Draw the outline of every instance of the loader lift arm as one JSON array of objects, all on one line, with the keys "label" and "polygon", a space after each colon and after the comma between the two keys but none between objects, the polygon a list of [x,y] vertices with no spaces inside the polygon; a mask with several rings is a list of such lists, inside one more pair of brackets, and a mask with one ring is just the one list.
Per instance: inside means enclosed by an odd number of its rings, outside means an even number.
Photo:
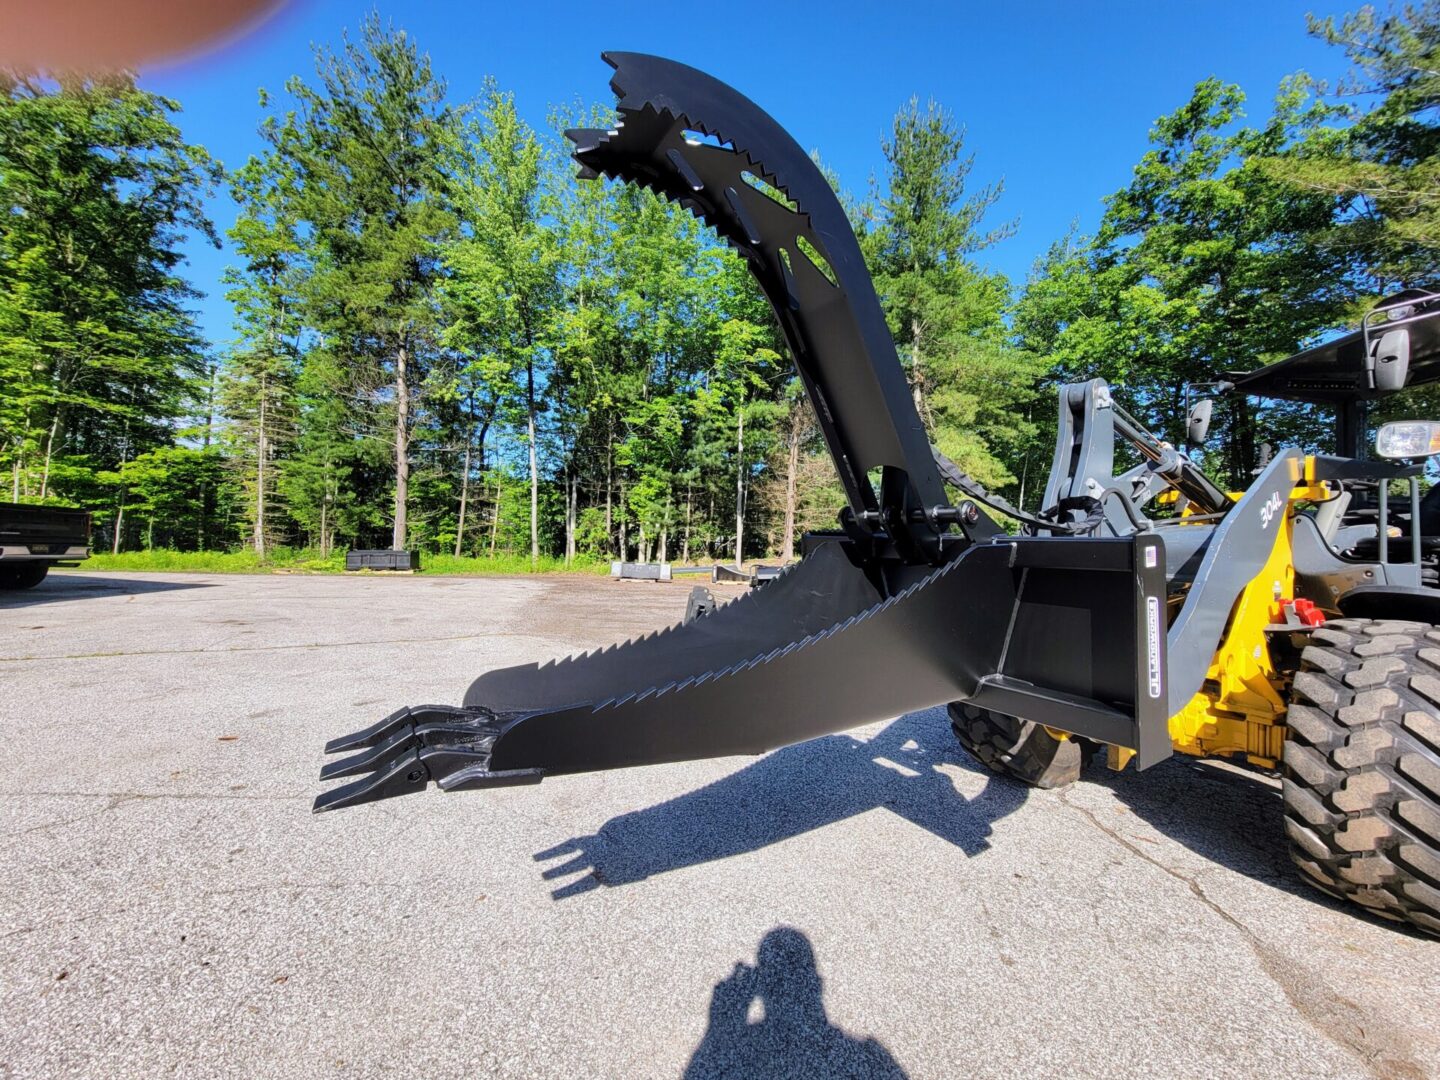
[{"label": "loader lift arm", "polygon": [[844,535],[822,544],[764,589],[692,622],[595,653],[490,672],[472,682],[462,705],[402,709],[370,728],[331,742],[326,751],[360,751],[325,768],[322,779],[356,778],[316,799],[317,812],[421,790],[433,780],[445,791],[531,782],[556,774],[762,751],[928,706],[968,699],[1137,750],[1141,767],[1166,756],[1163,543],[1156,537],[1008,537],[971,502],[952,508],[853,232],[830,185],[800,146],[757,106],[717,80],[678,63],[634,53],[609,53],[620,118],[614,129],[569,131],[583,178],[609,177],[640,184],[694,212],[740,252],[775,313],[845,489]]}]

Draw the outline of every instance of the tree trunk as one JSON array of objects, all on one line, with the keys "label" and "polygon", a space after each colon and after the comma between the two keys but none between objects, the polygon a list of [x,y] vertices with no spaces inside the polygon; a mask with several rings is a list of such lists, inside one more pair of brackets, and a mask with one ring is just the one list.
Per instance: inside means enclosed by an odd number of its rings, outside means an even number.
[{"label": "tree trunk", "polygon": [[120,551],[124,517],[123,492],[117,509],[117,513],[114,528],[114,533],[112,545],[112,555],[118,555]]},{"label": "tree trunk", "polygon": [[492,519],[489,552],[491,557],[495,557],[498,537],[498,527],[500,518],[503,489],[502,479],[497,468],[496,483],[496,493]]},{"label": "tree trunk", "polygon": [[408,353],[407,347],[403,343],[397,351],[395,388],[397,412],[395,434],[395,478],[394,522],[392,536],[392,550],[404,550],[407,538],[407,517],[409,466],[408,455],[408,431],[410,407],[408,373],[407,369]]},{"label": "tree trunk", "polygon": [[576,535],[578,524],[578,471],[571,471],[567,503],[566,542],[565,559],[567,567],[574,563],[577,553],[577,546]]},{"label": "tree trunk", "polygon": [[[714,490],[708,490],[705,520],[713,525],[716,521]],[[714,558],[716,549],[715,538],[713,534],[706,542],[706,558]]]},{"label": "tree trunk", "polygon": [[928,429],[932,426],[926,413],[927,407],[925,391],[925,375],[922,365],[921,343],[922,339],[922,327],[919,317],[914,317],[911,322],[911,363],[912,395],[917,414]]},{"label": "tree trunk", "polygon": [[529,358],[526,365],[527,377],[527,429],[529,446],[530,498],[530,542],[532,566],[538,563],[539,552],[538,537],[538,460],[536,442],[536,418],[534,388],[534,375],[533,358]]},{"label": "tree trunk", "polygon": [[613,447],[614,433],[612,420],[607,431],[605,495],[605,529],[607,546],[613,542],[614,532],[612,509],[613,475]]},{"label": "tree trunk", "polygon": [[42,475],[42,483],[40,491],[40,500],[45,500],[48,495],[48,481],[50,473],[53,447],[61,416],[61,411],[58,407],[47,438]]},{"label": "tree trunk", "polygon": [[687,482],[687,492],[685,525],[682,537],[682,544],[681,561],[684,565],[690,562],[690,541],[692,529],[693,511],[693,485]]},{"label": "tree trunk", "polygon": [[617,539],[618,557],[621,562],[626,561],[627,552],[626,504],[623,478],[619,483],[618,494],[618,518]]},{"label": "tree trunk", "polygon": [[258,422],[255,521],[252,540],[257,557],[263,559],[265,555],[265,497],[266,475],[265,465],[268,447],[266,430],[267,412],[267,398],[264,375],[261,380],[260,408]]},{"label": "tree trunk", "polygon": [[330,556],[333,543],[333,524],[327,530],[328,507],[333,504],[334,496],[331,471],[331,463],[327,457],[325,464],[325,471],[322,492],[320,543],[322,559]]},{"label": "tree trunk", "polygon": [[663,563],[668,561],[668,550],[669,528],[671,509],[671,499],[668,494],[659,539],[658,561]]},{"label": "tree trunk", "polygon": [[797,405],[797,414],[792,418],[787,457],[786,488],[783,535],[781,557],[782,561],[788,563],[794,556],[795,521],[797,505],[797,477],[799,462],[800,430],[800,419]]},{"label": "tree trunk", "polygon": [[465,528],[469,481],[471,468],[472,438],[467,431],[462,477],[462,487],[460,497],[457,528],[454,549],[455,558],[460,558]]},{"label": "tree trunk", "polygon": [[744,433],[743,402],[737,413],[737,468],[735,538],[735,555],[734,562],[737,568],[742,566],[745,501]]},{"label": "tree trunk", "polygon": [[[212,443],[215,415],[215,407],[218,372],[218,365],[213,363],[209,365],[210,378],[207,391],[205,432],[203,440],[203,447],[208,449]],[[262,374],[262,410],[265,391],[264,377]]]}]

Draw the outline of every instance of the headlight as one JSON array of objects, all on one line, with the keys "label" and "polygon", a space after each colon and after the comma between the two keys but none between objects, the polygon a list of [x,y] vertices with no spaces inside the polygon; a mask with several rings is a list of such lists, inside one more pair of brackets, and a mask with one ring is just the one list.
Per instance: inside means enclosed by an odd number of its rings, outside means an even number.
[{"label": "headlight", "polygon": [[1392,459],[1421,458],[1440,453],[1440,422],[1430,421],[1403,421],[1384,424],[1376,434],[1376,452],[1381,458]]}]

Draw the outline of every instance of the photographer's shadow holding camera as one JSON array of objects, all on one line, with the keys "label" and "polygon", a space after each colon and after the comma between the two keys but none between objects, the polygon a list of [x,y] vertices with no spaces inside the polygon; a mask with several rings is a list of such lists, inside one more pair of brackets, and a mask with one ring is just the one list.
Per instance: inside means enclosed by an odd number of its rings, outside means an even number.
[{"label": "photographer's shadow holding camera", "polygon": [[[854,1077],[903,1079],[906,1075],[884,1046],[873,1038],[855,1038],[829,1022],[822,998],[822,985],[810,941],[799,930],[783,927],[767,932],[759,947],[755,967],[738,962],[730,975],[715,986],[710,1007],[709,1025],[684,1074],[686,1080],[712,1080],[718,1078]],[[750,1021],[751,1008],[757,1001],[764,1014],[757,1022]]]}]

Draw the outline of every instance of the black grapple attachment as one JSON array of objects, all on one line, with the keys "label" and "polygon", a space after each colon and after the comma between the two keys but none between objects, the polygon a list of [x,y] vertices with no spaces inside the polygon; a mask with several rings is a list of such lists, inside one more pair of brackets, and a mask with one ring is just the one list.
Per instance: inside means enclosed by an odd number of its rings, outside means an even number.
[{"label": "black grapple attachment", "polygon": [[404,708],[367,730],[330,742],[327,752],[360,751],[325,768],[322,779],[354,778],[318,797],[315,810],[334,809],[419,790],[433,780],[445,791],[536,782],[543,776],[736,754],[750,754],[945,702],[965,700],[1136,750],[1142,766],[1166,756],[1163,544],[1153,535],[1094,538],[1010,537],[970,501],[951,506],[859,249],[839,201],[809,156],[765,112],[730,88],[693,69],[652,56],[608,53],[620,118],[614,129],[569,131],[582,176],[638,183],[689,209],[738,250],[769,300],[815,410],[848,499],[838,533],[808,538],[808,555],[770,584],[693,621],[595,653],[489,672],[470,685],[463,705]]}]

